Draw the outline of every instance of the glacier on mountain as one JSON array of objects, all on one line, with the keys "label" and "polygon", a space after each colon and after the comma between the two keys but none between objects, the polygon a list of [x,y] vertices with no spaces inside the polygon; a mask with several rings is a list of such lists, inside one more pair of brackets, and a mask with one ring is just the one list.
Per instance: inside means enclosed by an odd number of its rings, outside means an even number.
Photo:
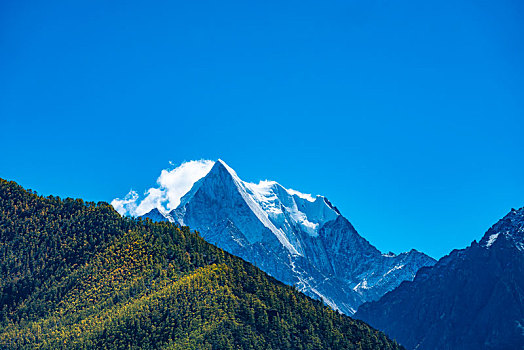
[{"label": "glacier on mountain", "polygon": [[[350,315],[365,301],[376,300],[405,280],[411,280],[420,267],[433,265],[435,261],[426,255],[415,250],[397,255],[393,254],[383,254],[358,234],[349,221],[323,196],[313,196],[288,189],[273,181],[261,181],[257,184],[243,181],[223,160],[211,163],[202,160],[204,166],[209,167],[209,171],[188,172],[195,176],[183,178],[185,194],[178,198],[159,195],[166,203],[158,202],[158,206],[143,216],[156,221],[166,220],[194,228],[209,242],[254,264],[284,283],[295,286],[301,291],[313,297],[321,299],[333,308]],[[121,214],[137,215],[137,212],[126,211],[118,200],[113,204]],[[163,187],[159,181],[161,191],[168,192],[173,190]],[[173,202],[178,204],[173,210],[165,210],[173,206]],[[127,204],[129,208],[137,208],[136,204]]]}]

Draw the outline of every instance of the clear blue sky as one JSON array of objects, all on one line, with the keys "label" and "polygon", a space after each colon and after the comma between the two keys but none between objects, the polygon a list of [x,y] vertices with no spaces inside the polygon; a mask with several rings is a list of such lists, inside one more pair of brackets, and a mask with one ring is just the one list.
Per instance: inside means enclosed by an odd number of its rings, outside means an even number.
[{"label": "clear blue sky", "polygon": [[352,221],[361,234],[382,250],[398,252],[414,247],[436,257],[469,244],[512,207],[524,207],[524,4],[519,0],[481,1],[235,1],[5,1],[0,1],[0,176],[42,193],[109,201],[126,194],[132,188],[139,191],[152,187],[161,170],[184,160],[223,158],[244,180],[272,179],[303,192],[325,195]]}]

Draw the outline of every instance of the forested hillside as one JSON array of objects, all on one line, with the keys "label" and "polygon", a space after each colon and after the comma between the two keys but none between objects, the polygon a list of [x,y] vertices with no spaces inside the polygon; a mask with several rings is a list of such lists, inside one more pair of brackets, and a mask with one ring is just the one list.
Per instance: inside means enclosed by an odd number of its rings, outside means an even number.
[{"label": "forested hillside", "polygon": [[85,203],[81,200],[42,197],[23,189],[17,183],[0,180],[0,348],[87,349],[399,349],[398,345],[364,323],[342,315],[275,280],[250,264],[207,243],[197,233],[193,233],[186,227],[178,228],[169,223],[157,223],[120,217],[108,203]]}]

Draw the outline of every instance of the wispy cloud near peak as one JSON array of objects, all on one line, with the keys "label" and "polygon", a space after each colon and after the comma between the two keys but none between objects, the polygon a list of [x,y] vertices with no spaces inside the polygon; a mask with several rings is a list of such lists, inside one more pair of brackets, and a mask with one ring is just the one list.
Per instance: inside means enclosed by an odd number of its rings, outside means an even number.
[{"label": "wispy cloud near peak", "polygon": [[144,192],[144,199],[141,199],[137,192],[132,190],[122,199],[118,198],[114,199],[110,204],[122,215],[138,216],[143,215],[154,208],[158,208],[161,212],[166,212],[176,208],[179,205],[181,197],[190,190],[194,183],[206,175],[210,170],[215,162],[210,160],[186,161],[179,166],[171,170],[162,170],[160,175],[157,180],[157,187],[153,187]]}]

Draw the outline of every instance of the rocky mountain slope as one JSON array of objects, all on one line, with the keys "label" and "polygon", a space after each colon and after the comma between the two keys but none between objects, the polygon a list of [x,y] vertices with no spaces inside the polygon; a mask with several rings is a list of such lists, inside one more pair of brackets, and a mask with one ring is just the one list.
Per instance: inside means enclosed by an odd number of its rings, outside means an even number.
[{"label": "rocky mountain slope", "polygon": [[524,208],[513,210],[488,230],[481,240],[462,250],[455,250],[438,261],[435,266],[421,269],[412,282],[404,282],[400,286],[377,301],[362,305],[355,316],[384,331],[409,349],[524,349]]}]

